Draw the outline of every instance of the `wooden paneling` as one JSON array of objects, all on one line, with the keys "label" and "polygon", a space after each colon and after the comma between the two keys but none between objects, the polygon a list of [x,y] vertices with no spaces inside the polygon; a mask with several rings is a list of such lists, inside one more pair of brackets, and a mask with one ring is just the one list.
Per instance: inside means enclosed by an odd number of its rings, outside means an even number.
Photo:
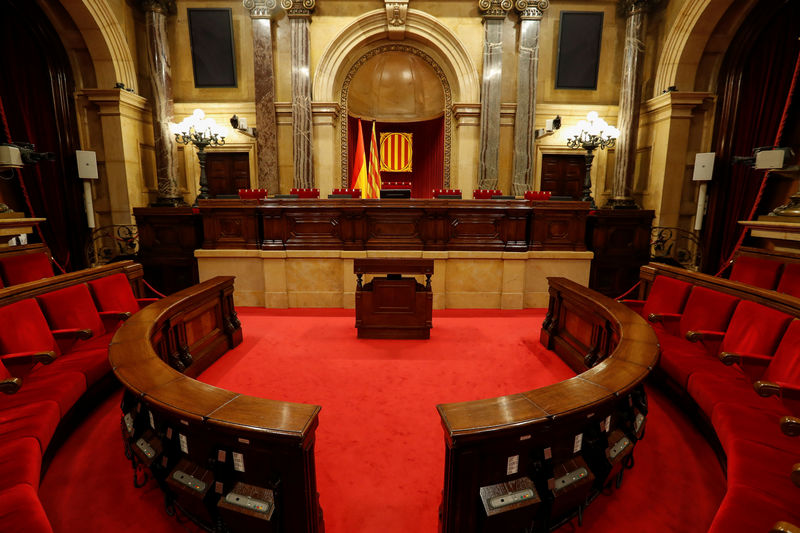
[{"label": "wooden paneling", "polygon": [[573,200],[577,200],[582,196],[583,184],[586,174],[585,157],[581,155],[543,154],[542,161],[541,190],[550,192],[555,196],[571,197]]},{"label": "wooden paneling", "polygon": [[206,157],[206,171],[209,189],[209,193],[212,198],[218,195],[237,195],[239,189],[250,189],[250,166],[248,153],[209,152]]}]

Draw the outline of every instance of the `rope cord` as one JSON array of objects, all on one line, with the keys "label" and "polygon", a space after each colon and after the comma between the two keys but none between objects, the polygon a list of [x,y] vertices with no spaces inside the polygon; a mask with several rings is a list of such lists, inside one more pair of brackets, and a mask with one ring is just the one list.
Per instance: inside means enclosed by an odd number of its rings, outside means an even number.
[{"label": "rope cord", "polygon": [[616,300],[621,300],[623,299],[631,293],[637,288],[641,285],[641,280],[635,284],[627,291],[615,299]]},{"label": "rope cord", "polygon": [[146,287],[148,288],[155,294],[159,297],[163,298],[167,296],[157,290],[151,285],[143,278],[142,279],[142,280]]}]

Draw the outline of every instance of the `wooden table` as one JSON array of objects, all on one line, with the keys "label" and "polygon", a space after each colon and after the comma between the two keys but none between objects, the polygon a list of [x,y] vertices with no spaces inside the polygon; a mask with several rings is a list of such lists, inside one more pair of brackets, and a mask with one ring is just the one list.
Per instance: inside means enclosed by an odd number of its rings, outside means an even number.
[{"label": "wooden table", "polygon": [[[431,277],[433,273],[434,261],[430,259],[401,259],[382,258],[378,259],[354,259],[354,272],[357,276],[357,287],[355,296],[356,324],[359,338],[400,339],[429,339],[432,325],[432,304]],[[402,277],[402,274],[426,275],[426,285],[419,284],[414,277]],[[385,274],[385,277],[377,277],[364,285],[362,278],[363,274]]]}]

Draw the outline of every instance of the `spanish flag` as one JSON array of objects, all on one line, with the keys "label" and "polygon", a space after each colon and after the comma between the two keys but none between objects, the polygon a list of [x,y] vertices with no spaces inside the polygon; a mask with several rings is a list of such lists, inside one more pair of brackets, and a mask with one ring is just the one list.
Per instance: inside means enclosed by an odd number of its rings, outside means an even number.
[{"label": "spanish flag", "polygon": [[361,198],[369,198],[369,186],[365,156],[361,118],[358,121],[358,130],[357,145],[355,155],[352,178],[351,179],[352,187],[361,190]]},{"label": "spanish flag", "polygon": [[370,187],[370,194],[366,197],[373,198],[379,198],[382,185],[380,172],[380,168],[378,146],[376,135],[376,122],[373,122],[370,146],[370,153],[368,173],[368,179]]}]

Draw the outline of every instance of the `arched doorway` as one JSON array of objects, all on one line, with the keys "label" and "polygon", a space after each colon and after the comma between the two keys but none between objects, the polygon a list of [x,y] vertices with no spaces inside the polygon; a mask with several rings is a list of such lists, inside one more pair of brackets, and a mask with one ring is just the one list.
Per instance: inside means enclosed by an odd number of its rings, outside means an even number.
[{"label": "arched doorway", "polygon": [[[342,122],[346,128],[342,146],[348,155],[344,177],[349,180],[352,173],[359,121],[361,121],[365,147],[369,147],[373,122],[379,140],[386,134],[397,133],[406,134],[407,143],[404,147],[410,168],[403,169],[396,165],[381,166],[382,181],[395,181],[412,182],[412,197],[421,198],[430,197],[433,189],[445,187],[446,180],[445,137],[449,137],[449,88],[444,77],[436,73],[436,65],[426,54],[415,48],[403,45],[389,45],[376,48],[363,55],[353,66],[345,80],[342,92],[342,109],[346,109],[348,120]],[[390,146],[379,148],[384,154]],[[387,161],[404,159],[383,157]]]}]

